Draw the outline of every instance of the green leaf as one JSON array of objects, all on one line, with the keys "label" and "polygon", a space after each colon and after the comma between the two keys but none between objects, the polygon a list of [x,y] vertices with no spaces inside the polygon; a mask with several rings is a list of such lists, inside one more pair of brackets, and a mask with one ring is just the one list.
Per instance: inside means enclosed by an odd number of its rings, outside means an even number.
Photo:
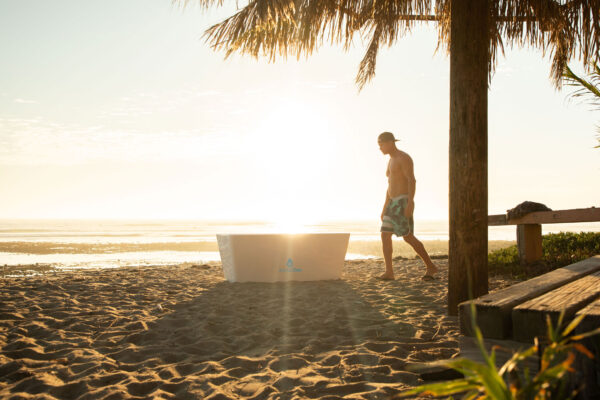
[{"label": "green leaf", "polygon": [[573,341],[578,341],[588,337],[594,336],[600,334],[600,327],[589,332],[572,336],[571,339]]},{"label": "green leaf", "polygon": [[582,315],[579,315],[569,323],[569,324],[564,330],[562,333],[563,338],[564,337],[568,336],[570,332],[574,330],[585,317],[585,314],[580,314]]},{"label": "green leaf", "polygon": [[467,359],[463,359],[460,366],[465,369],[465,375],[470,376],[479,381],[489,394],[495,399],[508,399],[509,391],[503,378],[498,374],[495,365],[490,366]]},{"label": "green leaf", "polygon": [[546,319],[547,331],[548,339],[552,342],[557,342],[559,339],[558,335],[557,330],[555,330],[552,324],[551,319],[549,314],[545,314]]},{"label": "green leaf", "polygon": [[535,346],[532,346],[527,349],[513,354],[510,359],[505,362],[499,371],[499,375],[504,375],[504,374],[513,370],[517,367],[519,362],[521,362],[535,354],[537,350]]}]

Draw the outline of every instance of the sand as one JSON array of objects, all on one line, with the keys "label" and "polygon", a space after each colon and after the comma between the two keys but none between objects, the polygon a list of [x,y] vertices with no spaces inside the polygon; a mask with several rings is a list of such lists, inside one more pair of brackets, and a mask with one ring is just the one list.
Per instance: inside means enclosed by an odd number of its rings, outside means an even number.
[{"label": "sand", "polygon": [[[451,358],[458,353],[458,319],[446,315],[447,260],[435,260],[440,267],[438,280],[431,282],[420,281],[424,268],[420,260],[399,260],[395,262],[396,281],[383,282],[374,278],[384,270],[382,260],[347,261],[342,281],[275,283],[230,283],[224,280],[220,264],[188,265],[56,272],[24,277],[6,277],[0,280],[0,398],[77,399],[163,398],[192,399],[371,399],[388,398],[422,382],[412,367],[428,361]],[[496,289],[513,283],[506,279],[491,278],[490,287]]]}]

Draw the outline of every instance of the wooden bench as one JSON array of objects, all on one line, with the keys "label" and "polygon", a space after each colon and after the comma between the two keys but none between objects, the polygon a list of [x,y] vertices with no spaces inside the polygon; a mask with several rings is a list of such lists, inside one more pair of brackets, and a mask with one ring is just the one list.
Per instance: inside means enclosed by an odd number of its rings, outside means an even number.
[{"label": "wooden bench", "polygon": [[[482,360],[474,342],[471,321],[471,305],[475,306],[476,322],[483,335],[487,348],[496,345],[511,351],[497,354],[499,366],[510,357],[513,351],[530,347],[537,336],[543,343],[546,335],[546,316],[550,316],[555,326],[560,312],[564,309],[566,321],[573,319],[576,315],[584,314],[585,316],[577,331],[581,333],[590,331],[600,326],[600,255],[579,262],[545,274],[463,303],[459,304],[459,322],[461,335],[459,340],[461,356],[477,360]],[[596,354],[596,361],[588,361],[581,358],[577,360],[580,365],[578,373],[585,369],[590,373],[586,377],[586,399],[599,398],[591,396],[594,392],[600,396],[600,338],[595,338],[588,349]],[[538,370],[535,360],[531,360],[530,367],[534,373]]]},{"label": "wooden bench", "polygon": [[600,222],[600,208],[591,207],[593,208],[552,211],[533,212],[517,219],[508,219],[505,214],[488,216],[488,226],[517,225],[517,244],[521,261],[522,264],[534,262],[541,259],[542,255],[542,235],[541,224],[561,223]]}]

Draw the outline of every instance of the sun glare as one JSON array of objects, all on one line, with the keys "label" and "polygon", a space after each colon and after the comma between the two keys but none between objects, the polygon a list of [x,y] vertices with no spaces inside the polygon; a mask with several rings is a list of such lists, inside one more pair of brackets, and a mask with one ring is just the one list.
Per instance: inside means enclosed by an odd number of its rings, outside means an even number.
[{"label": "sun glare", "polygon": [[318,187],[320,183],[324,168],[334,162],[335,152],[331,151],[335,143],[335,134],[329,131],[327,119],[311,104],[297,99],[285,98],[270,107],[252,140],[252,145],[260,155],[261,170],[268,180],[272,198],[276,199],[275,206],[271,204],[263,212],[268,220],[272,221],[279,231],[293,233],[307,231],[310,224],[322,217],[322,204],[315,200],[320,197]]},{"label": "sun glare", "polygon": [[275,222],[272,228],[273,233],[286,233],[291,234],[304,233],[308,233],[312,231],[310,224],[304,221],[293,220],[287,219],[283,219]]}]

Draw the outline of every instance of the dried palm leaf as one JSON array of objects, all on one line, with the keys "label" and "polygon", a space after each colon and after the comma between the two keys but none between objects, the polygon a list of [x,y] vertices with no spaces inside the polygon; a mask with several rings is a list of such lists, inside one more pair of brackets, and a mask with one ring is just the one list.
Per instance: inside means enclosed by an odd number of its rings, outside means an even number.
[{"label": "dried palm leaf", "polygon": [[[416,24],[436,21],[438,30],[438,48],[449,49],[450,35],[450,0],[247,0],[240,6],[235,14],[206,30],[206,38],[216,50],[224,50],[227,57],[235,52],[258,57],[263,56],[272,61],[278,57],[310,55],[325,42],[343,45],[346,50],[357,35],[368,44],[366,53],[360,64],[356,80],[359,87],[363,87],[375,74],[377,53],[381,46],[391,46],[411,30]],[[561,85],[564,70],[568,62],[575,58],[581,60],[586,68],[592,68],[588,60],[600,58],[600,0],[490,0],[489,63],[490,77],[496,64],[498,51],[503,53],[505,46],[527,46],[540,49],[551,58],[551,77],[556,86]],[[202,7],[223,6],[225,0],[194,0]],[[171,0],[184,7],[193,0]]]}]

